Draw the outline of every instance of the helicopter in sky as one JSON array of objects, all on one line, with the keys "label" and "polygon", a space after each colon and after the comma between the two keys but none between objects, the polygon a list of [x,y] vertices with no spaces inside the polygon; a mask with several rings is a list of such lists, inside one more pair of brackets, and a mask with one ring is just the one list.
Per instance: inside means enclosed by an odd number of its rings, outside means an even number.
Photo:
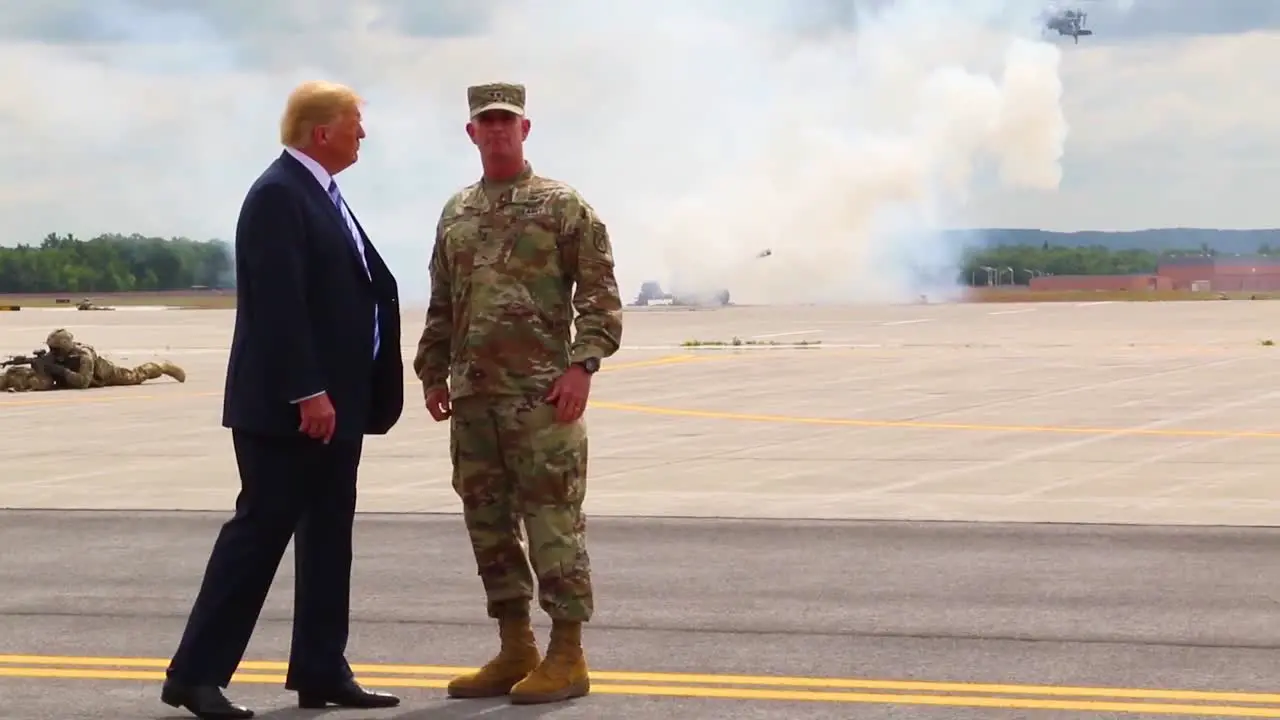
[{"label": "helicopter in sky", "polygon": [[1071,36],[1078,45],[1080,37],[1093,35],[1093,30],[1086,28],[1087,12],[1074,8],[1062,9],[1052,6],[1046,10],[1044,21],[1046,30],[1057,32],[1059,36]]}]

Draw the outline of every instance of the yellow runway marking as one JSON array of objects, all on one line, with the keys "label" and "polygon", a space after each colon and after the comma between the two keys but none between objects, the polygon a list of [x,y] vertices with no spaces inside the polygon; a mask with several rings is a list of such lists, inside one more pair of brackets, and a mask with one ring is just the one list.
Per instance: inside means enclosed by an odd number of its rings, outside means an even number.
[{"label": "yellow runway marking", "polygon": [[604,372],[638,368],[710,361],[718,358],[708,356],[691,354],[684,354],[663,357],[646,360],[618,363],[601,367],[599,372]]},{"label": "yellow runway marking", "polygon": [[[108,403],[130,400],[181,400],[204,397],[220,397],[224,393],[220,390],[200,392],[165,394],[150,393],[146,394],[119,394],[92,396],[86,396],[78,393],[70,397],[65,394],[72,391],[65,391],[54,396],[45,395],[36,399],[26,395],[12,401],[0,395],[0,407],[31,407],[53,405]],[[710,361],[718,358],[691,354],[684,354],[637,361],[623,362],[601,367],[600,373],[615,371]],[[413,375],[406,375],[405,379],[406,383],[417,384],[419,379]]]},{"label": "yellow runway marking", "polygon": [[931,430],[956,430],[990,432],[1010,432],[1083,435],[1130,435],[1170,437],[1280,439],[1280,431],[1246,431],[1149,428],[1124,428],[1012,425],[831,418],[695,410],[602,401],[591,401],[591,408],[676,417],[809,425],[873,428],[897,428]]},{"label": "yellow runway marking", "polygon": [[[1280,693],[1215,692],[1211,691],[877,680],[867,679],[594,671],[592,693],[614,695],[900,705],[1120,713],[1173,714],[1195,716],[1280,718]],[[77,680],[162,681],[167,660],[158,658],[131,658],[0,655],[0,677]],[[357,664],[352,666],[362,683],[372,687],[444,689],[449,677],[475,668],[431,665]],[[286,663],[274,661],[243,661],[232,683],[283,684]]]}]

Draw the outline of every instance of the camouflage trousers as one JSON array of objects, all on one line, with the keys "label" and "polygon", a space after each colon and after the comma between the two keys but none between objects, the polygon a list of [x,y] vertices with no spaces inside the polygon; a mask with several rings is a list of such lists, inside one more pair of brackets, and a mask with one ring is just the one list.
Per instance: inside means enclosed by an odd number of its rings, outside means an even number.
[{"label": "camouflage trousers", "polygon": [[157,379],[166,374],[164,365],[153,362],[147,362],[133,368],[124,368],[100,359],[99,361],[98,374],[103,377],[102,385],[108,387],[137,385],[149,380]]},{"label": "camouflage trousers", "polygon": [[[531,604],[536,573],[539,606],[553,619],[587,622],[593,613],[593,598],[583,510],[587,464],[587,436],[584,422],[556,423],[555,407],[540,398],[476,397],[457,398],[452,404],[450,442],[453,467],[453,486],[462,501],[464,518],[487,599],[488,616],[499,618],[515,603]],[[522,526],[528,537],[527,555]]]}]

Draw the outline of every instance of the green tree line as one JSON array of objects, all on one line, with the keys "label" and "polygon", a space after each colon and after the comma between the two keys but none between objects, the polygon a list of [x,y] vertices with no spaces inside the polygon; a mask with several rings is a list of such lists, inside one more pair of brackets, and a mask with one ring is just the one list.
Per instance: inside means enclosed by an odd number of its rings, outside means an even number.
[{"label": "green tree line", "polygon": [[[1046,245],[1001,245],[967,250],[963,260],[960,275],[961,282],[976,285],[993,284],[998,273],[1003,283],[1027,284],[1030,278],[1041,275],[1110,275],[1155,273],[1162,259],[1185,256],[1212,256],[1218,254],[1207,245],[1192,249],[1157,251],[1142,249],[1113,250],[1103,246],[1052,246]],[[1262,255],[1275,254],[1270,246],[1262,246],[1257,253]]]},{"label": "green tree line", "polygon": [[186,290],[196,286],[227,288],[234,286],[234,267],[232,250],[226,242],[218,240],[196,241],[181,237],[167,239],[139,235],[105,234],[86,240],[51,233],[36,246],[21,244],[15,247],[0,247],[0,293],[73,293]]}]

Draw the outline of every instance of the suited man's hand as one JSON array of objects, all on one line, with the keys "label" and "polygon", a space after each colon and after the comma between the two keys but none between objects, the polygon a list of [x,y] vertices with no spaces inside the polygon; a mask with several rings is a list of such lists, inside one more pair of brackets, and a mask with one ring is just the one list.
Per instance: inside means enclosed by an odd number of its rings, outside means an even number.
[{"label": "suited man's hand", "polygon": [[311,438],[322,440],[326,445],[330,442],[336,427],[336,412],[326,392],[315,397],[304,400],[299,403],[301,418],[299,430]]},{"label": "suited man's hand", "polygon": [[427,409],[434,420],[438,422],[445,420],[451,417],[451,408],[448,387],[436,387],[427,391],[425,395],[425,401]]}]

